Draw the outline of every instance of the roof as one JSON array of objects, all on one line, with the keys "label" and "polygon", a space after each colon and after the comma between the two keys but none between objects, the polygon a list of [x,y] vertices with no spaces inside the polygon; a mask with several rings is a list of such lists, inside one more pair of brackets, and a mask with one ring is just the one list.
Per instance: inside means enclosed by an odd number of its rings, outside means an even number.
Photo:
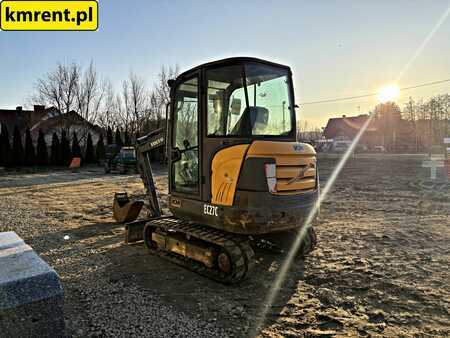
[{"label": "roof", "polygon": [[46,109],[42,106],[35,106],[33,110],[24,110],[19,107],[15,109],[0,109],[0,123],[5,124],[8,130],[11,135],[16,125],[21,131],[28,127],[32,127],[36,123],[46,116],[52,108],[48,108]]},{"label": "roof", "polygon": [[99,133],[102,131],[100,127],[91,123],[84,119],[84,118],[74,111],[70,111],[69,113],[56,115],[42,120],[34,125],[31,129],[31,133],[33,138],[37,137],[40,129],[44,134],[47,134],[61,128],[63,125],[69,121],[71,125],[86,125],[90,129],[95,131]]},{"label": "roof", "polygon": [[[332,118],[329,119],[324,131],[324,135],[328,138],[333,138],[337,136],[340,131],[346,134],[350,134],[347,136],[352,136],[358,132],[363,126],[367,121],[370,115],[361,115],[357,116],[350,117]],[[365,132],[375,132],[379,129],[371,122]]]},{"label": "roof", "polygon": [[265,60],[253,57],[246,57],[243,56],[239,57],[234,57],[226,58],[205,63],[201,64],[190,69],[180,74],[177,79],[188,77],[192,73],[204,68],[208,68],[228,65],[233,64],[241,64],[251,62],[259,63],[264,64],[271,66],[280,68],[284,68],[291,72],[290,67],[285,65],[280,64]]}]

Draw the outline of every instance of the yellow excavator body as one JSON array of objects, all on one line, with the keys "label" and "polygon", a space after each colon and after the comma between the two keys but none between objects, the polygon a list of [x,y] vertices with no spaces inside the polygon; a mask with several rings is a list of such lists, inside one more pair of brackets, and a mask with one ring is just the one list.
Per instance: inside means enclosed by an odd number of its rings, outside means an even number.
[{"label": "yellow excavator body", "polygon": [[[140,239],[138,227],[143,227],[142,236],[146,248],[151,253],[224,283],[235,283],[248,276],[253,265],[253,244],[262,237],[267,242],[283,233],[291,239],[302,229],[307,228],[306,235],[299,249],[304,255],[315,246],[315,236],[310,224],[304,224],[308,214],[314,212],[319,190],[319,178],[315,150],[311,145],[297,141],[297,123],[291,69],[286,66],[254,58],[240,57],[215,61],[190,69],[169,82],[171,100],[167,107],[166,128],[155,131],[137,140],[136,149],[138,165],[149,199],[150,217],[144,225],[140,222],[127,224],[127,239]],[[168,206],[172,215],[163,215],[157,196],[150,163],[152,149],[165,145],[168,167]]]}]

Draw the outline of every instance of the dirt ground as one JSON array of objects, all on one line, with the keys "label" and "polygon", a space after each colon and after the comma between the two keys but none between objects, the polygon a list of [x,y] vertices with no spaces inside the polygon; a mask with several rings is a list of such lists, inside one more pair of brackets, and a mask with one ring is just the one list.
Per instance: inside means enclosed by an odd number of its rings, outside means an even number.
[{"label": "dirt ground", "polygon": [[[377,157],[350,159],[321,209],[321,216],[317,222],[318,248],[303,262],[299,260],[292,267],[276,301],[272,307],[261,335],[267,337],[385,336],[398,337],[450,336],[450,183],[429,181],[429,169],[421,168],[421,159],[407,156]],[[263,302],[284,257],[260,250],[256,251],[257,262],[253,277],[235,286],[224,286],[145,253],[141,244],[123,245],[123,228],[112,219],[113,192],[124,191],[136,196],[143,195],[143,187],[139,176],[106,176],[96,169],[85,169],[79,173],[57,171],[49,173],[11,174],[0,176],[0,231],[16,231],[59,273],[66,293],[65,306],[68,331],[73,336],[160,336],[165,332],[169,336],[247,336],[255,323]],[[320,159],[322,185],[326,182],[336,163],[336,159]],[[156,169],[157,184],[164,204],[167,185],[164,168]]]}]

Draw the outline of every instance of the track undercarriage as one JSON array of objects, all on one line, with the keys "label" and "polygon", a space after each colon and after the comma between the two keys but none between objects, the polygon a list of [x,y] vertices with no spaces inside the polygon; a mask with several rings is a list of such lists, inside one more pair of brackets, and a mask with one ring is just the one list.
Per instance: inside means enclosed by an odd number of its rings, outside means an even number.
[{"label": "track undercarriage", "polygon": [[[150,220],[145,224],[143,232],[144,245],[148,252],[204,276],[225,284],[231,284],[239,282],[249,276],[255,263],[253,246],[276,253],[288,253],[297,232],[281,233],[271,237],[270,241],[263,239],[233,234],[196,223],[182,220],[172,216]],[[314,249],[316,241],[315,229],[309,228],[297,252],[297,257],[303,257]]]},{"label": "track undercarriage", "polygon": [[202,225],[171,217],[152,220],[144,227],[144,244],[149,252],[207,277],[223,283],[230,284],[238,282],[245,278],[254,265],[254,253],[246,237],[228,233]]}]

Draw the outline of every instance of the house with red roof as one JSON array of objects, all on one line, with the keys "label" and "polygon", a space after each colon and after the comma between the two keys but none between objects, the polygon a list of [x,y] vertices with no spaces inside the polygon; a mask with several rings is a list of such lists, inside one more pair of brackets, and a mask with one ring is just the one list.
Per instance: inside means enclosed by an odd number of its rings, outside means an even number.
[{"label": "house with red roof", "polygon": [[77,134],[79,139],[80,145],[84,144],[89,131],[95,144],[103,130],[98,126],[91,123],[74,111],[62,115],[59,110],[54,107],[47,107],[40,105],[34,105],[32,110],[26,110],[19,106],[15,109],[0,109],[0,124],[4,124],[8,129],[10,137],[12,137],[14,129],[17,125],[21,134],[24,135],[27,128],[30,128],[32,139],[36,144],[40,129],[44,134],[47,145],[50,146],[53,134],[55,131],[59,137],[64,129],[70,139],[74,130]]},{"label": "house with red roof", "polygon": [[376,114],[368,123],[369,117],[368,113],[356,116],[347,117],[345,115],[339,118],[330,118],[324,130],[324,137],[327,139],[352,141],[367,122],[367,127],[360,140],[359,144],[372,149],[376,146],[382,146],[389,151],[396,152],[413,151],[421,147],[414,133],[414,127],[411,122],[402,119],[400,112],[390,112],[383,114]]},{"label": "house with red roof", "polygon": [[[324,130],[324,135],[326,139],[334,139],[353,140],[360,130],[365,124],[369,118],[368,114],[364,115],[361,115],[350,117],[344,115],[339,118],[330,118]],[[360,141],[360,143],[370,147],[381,144],[382,141],[380,135],[379,128],[375,120],[371,120],[367,128]]]}]

